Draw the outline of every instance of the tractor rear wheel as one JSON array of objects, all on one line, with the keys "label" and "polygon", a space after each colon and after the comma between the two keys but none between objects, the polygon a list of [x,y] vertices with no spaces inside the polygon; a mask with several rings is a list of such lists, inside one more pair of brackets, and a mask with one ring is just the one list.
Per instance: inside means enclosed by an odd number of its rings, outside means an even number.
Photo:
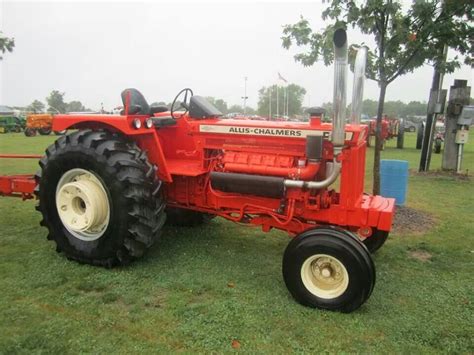
[{"label": "tractor rear wheel", "polygon": [[54,131],[54,134],[57,135],[65,135],[67,132],[67,130],[62,130],[60,131]]},{"label": "tractor rear wheel", "polygon": [[216,216],[206,213],[179,208],[171,207],[166,208],[167,219],[166,223],[167,225],[183,227],[192,227],[201,225],[207,223]]},{"label": "tractor rear wheel", "polygon": [[40,160],[41,170],[35,175],[39,187],[36,192],[39,199],[38,209],[41,213],[43,218],[40,224],[48,228],[48,239],[55,241],[57,251],[62,252],[70,259],[83,263],[108,267],[127,264],[131,261],[142,256],[159,237],[166,218],[164,201],[161,189],[161,184],[156,175],[156,168],[148,162],[146,154],[134,143],[119,135],[103,131],[81,130],[57,139],[55,143],[47,148],[45,156]]},{"label": "tractor rear wheel", "polygon": [[348,313],[357,309],[369,298],[375,284],[375,267],[368,251],[354,234],[335,227],[319,227],[304,232],[295,237],[289,244],[285,251],[283,259],[283,275],[286,286],[296,301],[306,306]]},{"label": "tractor rear wheel", "polygon": [[43,126],[43,128],[39,128],[38,131],[40,135],[49,135],[52,131],[51,127],[47,128],[49,127],[44,128]]},{"label": "tractor rear wheel", "polygon": [[374,228],[373,235],[363,240],[363,243],[371,253],[374,253],[382,247],[388,238],[389,232],[385,231],[380,231],[375,229]]},{"label": "tractor rear wheel", "polygon": [[24,132],[25,136],[30,137],[36,136],[37,133],[35,129],[31,128],[26,128]]}]

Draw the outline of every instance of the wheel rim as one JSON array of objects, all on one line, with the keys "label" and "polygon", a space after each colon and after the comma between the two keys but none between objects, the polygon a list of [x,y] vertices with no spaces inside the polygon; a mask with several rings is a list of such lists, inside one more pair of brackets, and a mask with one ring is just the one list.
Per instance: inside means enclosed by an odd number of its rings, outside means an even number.
[{"label": "wheel rim", "polygon": [[61,178],[58,183],[56,191],[56,205],[59,217],[65,228],[76,238],[86,241],[92,241],[100,238],[104,233],[107,228],[110,217],[110,206],[108,196],[103,184],[99,178],[92,172],[82,169],[73,169],[66,172]]},{"label": "wheel rim", "polygon": [[337,298],[345,292],[349,283],[349,277],[346,267],[336,258],[326,254],[317,254],[306,259],[301,268],[301,277],[304,285],[310,293],[318,297],[325,299],[330,299]]}]

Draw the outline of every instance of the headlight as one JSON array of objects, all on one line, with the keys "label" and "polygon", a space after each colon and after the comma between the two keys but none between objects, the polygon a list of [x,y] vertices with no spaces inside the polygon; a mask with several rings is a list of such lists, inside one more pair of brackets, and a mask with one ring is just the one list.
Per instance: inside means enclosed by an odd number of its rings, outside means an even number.
[{"label": "headlight", "polygon": [[153,127],[153,122],[152,118],[148,118],[145,122],[145,127],[148,128],[148,129]]},{"label": "headlight", "polygon": [[133,124],[134,128],[139,129],[141,128],[142,124],[140,120],[141,119],[136,118],[133,120]]}]

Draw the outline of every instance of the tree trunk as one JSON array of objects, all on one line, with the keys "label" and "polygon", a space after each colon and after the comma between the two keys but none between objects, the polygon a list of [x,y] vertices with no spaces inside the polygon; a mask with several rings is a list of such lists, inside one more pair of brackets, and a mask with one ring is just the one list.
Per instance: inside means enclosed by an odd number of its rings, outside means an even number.
[{"label": "tree trunk", "polygon": [[384,107],[384,103],[387,85],[388,84],[384,82],[380,82],[380,89],[378,105],[376,125],[374,153],[373,179],[373,195],[380,195],[380,154],[383,145],[383,141],[381,135],[382,119]]}]

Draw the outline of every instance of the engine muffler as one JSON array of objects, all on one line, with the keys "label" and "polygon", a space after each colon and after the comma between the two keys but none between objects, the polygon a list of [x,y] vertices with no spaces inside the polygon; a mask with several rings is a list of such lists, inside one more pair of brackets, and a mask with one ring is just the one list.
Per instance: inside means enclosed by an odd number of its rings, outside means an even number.
[{"label": "engine muffler", "polygon": [[216,190],[225,192],[245,194],[273,198],[283,198],[285,190],[284,178],[268,176],[244,174],[237,173],[217,172],[213,171],[210,174],[211,187]]}]

